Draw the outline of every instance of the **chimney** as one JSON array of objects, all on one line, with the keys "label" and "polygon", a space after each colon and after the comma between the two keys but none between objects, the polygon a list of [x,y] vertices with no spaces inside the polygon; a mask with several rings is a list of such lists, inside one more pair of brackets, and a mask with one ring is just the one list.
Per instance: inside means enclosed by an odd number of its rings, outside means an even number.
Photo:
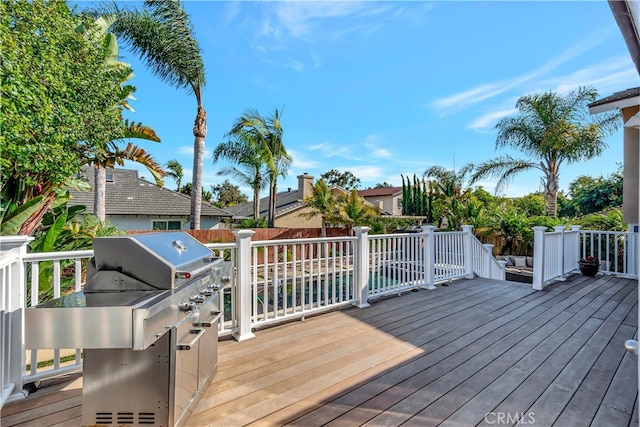
[{"label": "chimney", "polygon": [[314,177],[305,173],[298,176],[298,191],[300,195],[300,199],[303,199],[310,195],[311,195],[313,182]]}]

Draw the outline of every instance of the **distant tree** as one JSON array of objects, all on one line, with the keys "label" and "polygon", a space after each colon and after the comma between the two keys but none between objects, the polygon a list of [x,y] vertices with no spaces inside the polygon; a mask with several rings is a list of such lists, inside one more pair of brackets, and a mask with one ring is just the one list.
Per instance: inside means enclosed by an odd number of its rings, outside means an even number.
[{"label": "distant tree", "polygon": [[268,174],[260,145],[260,139],[252,132],[238,129],[227,134],[228,140],[219,144],[216,148],[213,155],[213,160],[214,164],[220,159],[224,159],[236,165],[223,168],[216,173],[222,176],[231,176],[242,185],[249,187],[253,190],[253,220],[259,219],[260,191],[267,187],[268,183],[266,176]]},{"label": "distant tree", "polygon": [[359,196],[357,190],[355,189],[348,193],[341,196],[338,201],[338,217],[341,223],[349,227],[365,225],[370,221],[370,219],[379,213],[378,208],[366,202],[364,198]]},{"label": "distant tree", "polygon": [[372,188],[375,189],[386,188],[390,188],[394,187],[394,186],[385,181],[385,182],[374,184],[376,185]]},{"label": "distant tree", "polygon": [[569,188],[569,194],[578,214],[582,215],[600,211],[610,208],[622,205],[623,187],[623,178],[622,167],[620,166],[617,172],[612,173],[606,178],[602,176],[595,178],[584,175],[580,176],[570,183]]},{"label": "distant tree", "polygon": [[304,199],[304,204],[310,208],[309,212],[302,214],[305,218],[310,219],[318,215],[322,218],[321,234],[322,237],[326,237],[326,223],[329,221],[334,221],[338,216],[338,206],[339,200],[334,195],[325,180],[321,178],[313,184],[311,194]]},{"label": "distant tree", "polygon": [[471,174],[474,165],[468,164],[458,171],[448,170],[440,166],[434,166],[425,170],[424,174],[424,178],[432,179],[436,184],[440,195],[441,213],[447,220],[449,229],[459,229],[462,225],[464,219],[465,203],[468,197],[471,192],[471,188],[463,189],[466,177]]},{"label": "distant tree", "polygon": [[495,147],[509,147],[524,153],[529,159],[516,159],[508,155],[484,162],[477,166],[471,180],[472,184],[485,177],[497,178],[496,192],[501,191],[514,176],[525,170],[537,169],[542,170],[546,213],[551,217],[557,217],[557,194],[559,190],[559,170],[563,162],[570,164],[594,158],[600,155],[605,146],[604,138],[617,130],[621,123],[619,112],[603,113],[589,117],[587,106],[597,98],[596,89],[581,88],[564,96],[551,92],[523,96],[515,103],[520,115],[501,119],[496,126],[498,133]]},{"label": "distant tree", "polygon": [[211,186],[211,191],[213,195],[214,205],[221,208],[244,204],[248,202],[248,197],[241,192],[239,187],[231,183],[227,179],[223,183]]},{"label": "distant tree", "polygon": [[341,172],[335,169],[331,169],[331,170],[322,174],[320,178],[324,179],[329,186],[338,186],[349,191],[353,190],[358,188],[360,184],[359,178],[355,177],[351,172],[347,171]]},{"label": "distant tree", "polygon": [[[202,189],[201,192],[201,200],[204,201],[209,202],[213,199],[213,195],[210,191]],[[184,195],[192,196],[192,183],[188,183],[184,184],[181,189],[181,194],[186,194]]]},{"label": "distant tree", "polygon": [[513,205],[518,211],[520,213],[526,216],[540,216],[544,215],[544,196],[540,193],[532,193],[521,197],[513,199]]},{"label": "distant tree", "polygon": [[243,137],[255,144],[259,158],[266,168],[269,182],[269,198],[268,227],[274,227],[275,219],[275,210],[277,203],[277,182],[279,177],[286,177],[292,159],[283,144],[283,129],[281,121],[281,111],[275,109],[271,115],[265,118],[256,110],[249,110],[236,120],[229,134],[230,136],[247,135]]},{"label": "distant tree", "polygon": [[181,193],[181,186],[182,180],[184,176],[183,171],[183,166],[176,160],[174,159],[167,162],[166,167],[166,175],[175,180],[177,185],[176,192]]}]

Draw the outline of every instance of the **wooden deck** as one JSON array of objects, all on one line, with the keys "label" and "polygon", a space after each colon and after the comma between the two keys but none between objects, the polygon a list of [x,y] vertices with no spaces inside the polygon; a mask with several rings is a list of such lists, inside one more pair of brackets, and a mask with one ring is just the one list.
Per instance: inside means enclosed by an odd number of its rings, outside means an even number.
[{"label": "wooden deck", "polygon": [[[637,389],[637,359],[623,349],[624,340],[637,338],[637,281],[607,276],[590,279],[577,274],[538,293],[525,284],[478,279],[457,281],[432,291],[421,290],[372,302],[371,308],[336,311],[256,332],[256,338],[244,342],[224,341],[220,343],[218,373],[186,425],[329,426],[432,426],[513,425],[516,421],[537,426],[638,426]],[[0,425],[80,426],[81,375],[53,381],[24,400],[4,406]]]}]

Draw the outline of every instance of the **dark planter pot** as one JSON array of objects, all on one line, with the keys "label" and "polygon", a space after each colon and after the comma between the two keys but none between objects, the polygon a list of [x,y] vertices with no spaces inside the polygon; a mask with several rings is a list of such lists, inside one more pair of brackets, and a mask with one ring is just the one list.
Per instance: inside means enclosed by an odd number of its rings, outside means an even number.
[{"label": "dark planter pot", "polygon": [[586,276],[592,277],[596,275],[598,273],[599,269],[599,264],[579,263],[581,273]]}]

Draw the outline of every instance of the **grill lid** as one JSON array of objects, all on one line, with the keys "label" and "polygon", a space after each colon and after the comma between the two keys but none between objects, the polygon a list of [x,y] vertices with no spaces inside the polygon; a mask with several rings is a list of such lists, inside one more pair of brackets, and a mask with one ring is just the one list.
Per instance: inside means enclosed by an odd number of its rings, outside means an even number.
[{"label": "grill lid", "polygon": [[[158,289],[174,289],[179,282],[195,277],[211,268],[213,260],[213,254],[209,249],[187,233],[181,232],[166,232],[134,235],[94,238],[93,244],[96,269],[98,274],[105,272],[121,273],[148,284]],[[91,288],[92,283],[99,288],[98,280],[87,280],[87,286]],[[94,287],[90,290],[100,290]]]}]

